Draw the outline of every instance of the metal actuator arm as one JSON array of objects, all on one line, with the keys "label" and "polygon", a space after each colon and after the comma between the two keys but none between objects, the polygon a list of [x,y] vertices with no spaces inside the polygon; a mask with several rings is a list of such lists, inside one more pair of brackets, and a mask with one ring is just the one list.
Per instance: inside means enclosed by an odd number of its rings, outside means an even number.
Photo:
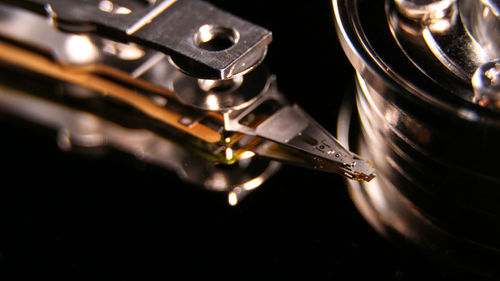
[{"label": "metal actuator arm", "polygon": [[[108,119],[123,127],[141,127],[179,144],[185,149],[212,163],[233,164],[256,156],[340,174],[350,179],[369,181],[374,177],[374,169],[368,161],[347,150],[330,134],[297,105],[291,105],[277,87],[275,76],[270,74],[264,65],[256,67],[264,57],[271,38],[270,32],[219,10],[204,2],[191,0],[145,2],[126,0],[118,1],[98,0],[25,0],[19,1],[1,0],[15,5],[0,5],[0,39],[0,61],[0,65],[40,75],[63,86],[66,95],[62,100],[50,90],[48,94],[30,92],[26,97],[39,96],[51,102],[58,102],[57,107],[14,97],[0,99],[0,106],[29,118],[40,104],[45,108],[66,108],[59,110],[44,110],[48,119],[34,118],[38,120],[50,120],[49,125],[58,125],[64,140],[73,135],[76,143],[81,143],[90,132],[71,124],[81,122],[80,114],[70,114],[66,107],[69,103],[74,110],[82,110],[96,115],[100,125]],[[128,137],[109,136],[107,130],[97,130],[90,134],[106,141],[89,143],[84,141],[85,146],[101,143],[113,144],[115,140],[122,140],[114,146],[127,149],[137,144]],[[65,112],[63,116],[74,116],[75,122],[55,123],[57,112]],[[164,155],[151,153],[152,157],[162,164]],[[127,116],[140,113],[132,122]],[[110,116],[110,112],[115,109],[121,111]],[[37,105],[25,109],[24,104]],[[146,146],[142,143],[138,146],[144,151]],[[115,108],[117,103],[127,107]]]},{"label": "metal actuator arm", "polygon": [[246,73],[256,66],[264,59],[268,45],[272,40],[271,32],[261,27],[243,20],[219,9],[205,2],[193,0],[124,0],[118,1],[86,0],[0,0],[8,3],[30,9],[38,13],[47,15],[54,26],[62,30],[74,33],[89,32],[96,33],[101,36],[120,41],[129,41],[158,50],[170,56],[171,60],[179,69],[188,74],[199,78],[212,79],[226,79]]}]

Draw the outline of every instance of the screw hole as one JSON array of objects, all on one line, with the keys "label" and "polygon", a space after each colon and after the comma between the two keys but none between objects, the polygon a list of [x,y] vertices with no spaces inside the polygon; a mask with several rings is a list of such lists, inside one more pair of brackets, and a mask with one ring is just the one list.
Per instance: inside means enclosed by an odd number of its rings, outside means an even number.
[{"label": "screw hole", "polygon": [[202,25],[199,29],[194,36],[194,42],[199,48],[210,51],[222,51],[231,47],[237,43],[239,38],[239,35],[234,29],[225,27],[210,25]]}]

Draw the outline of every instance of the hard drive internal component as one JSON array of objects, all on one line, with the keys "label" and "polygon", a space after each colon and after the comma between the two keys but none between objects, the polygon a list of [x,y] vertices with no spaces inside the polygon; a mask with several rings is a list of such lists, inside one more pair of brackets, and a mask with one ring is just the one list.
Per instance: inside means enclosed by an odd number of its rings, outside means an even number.
[{"label": "hard drive internal component", "polygon": [[[498,59],[500,55],[496,47],[500,30],[498,26],[498,1],[450,0],[416,1],[408,0],[367,1],[361,0],[335,0],[334,7],[338,33],[343,47],[356,71],[357,89],[356,101],[361,127],[357,139],[350,142],[361,154],[373,160],[378,172],[377,179],[369,183],[351,184],[351,194],[358,207],[375,228],[391,239],[408,242],[433,253],[441,260],[467,271],[487,277],[496,276],[500,249],[498,196],[500,189],[498,166],[500,131],[500,118],[498,110]],[[351,134],[344,129],[344,141]]]},{"label": "hard drive internal component", "polygon": [[[228,199],[233,205],[247,191],[254,189],[277,170],[280,161],[343,175],[349,179],[367,181],[374,179],[374,169],[370,163],[342,147],[337,140],[296,104],[291,104],[278,89],[275,77],[261,64],[271,38],[269,31],[237,18],[203,2],[189,0],[148,2],[124,1],[84,1],[15,1],[0,5],[0,60],[5,71],[41,83],[43,87],[26,89],[14,81],[4,78],[0,106],[5,111],[58,130],[63,148],[80,145],[88,147],[111,146],[137,155],[140,159],[169,167],[185,178],[211,189],[229,191]],[[174,152],[173,147],[177,147],[183,152]]]}]

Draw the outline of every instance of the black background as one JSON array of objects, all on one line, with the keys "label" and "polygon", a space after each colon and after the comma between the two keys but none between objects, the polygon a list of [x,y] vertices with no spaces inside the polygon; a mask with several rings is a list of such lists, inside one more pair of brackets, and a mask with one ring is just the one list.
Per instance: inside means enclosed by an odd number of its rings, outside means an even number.
[{"label": "black background", "polygon": [[[272,277],[281,280],[293,278],[317,280],[418,280],[427,276],[439,276],[429,264],[417,255],[395,247],[378,236],[361,217],[350,200],[344,180],[340,176],[287,166],[234,208],[227,205],[225,194],[212,193],[182,182],[174,173],[155,166],[140,163],[130,156],[112,152],[99,157],[59,151],[54,132],[0,114],[0,160],[3,166],[0,173],[0,280],[100,280],[122,280],[217,279],[252,280]],[[298,103],[327,129],[334,132],[339,104],[344,94],[351,89],[353,72],[339,45],[335,31],[332,5],[328,0],[300,2],[284,1],[278,3],[260,0],[246,1],[211,1],[224,9],[272,30],[274,39],[265,62],[277,76],[279,87],[291,101]]]}]

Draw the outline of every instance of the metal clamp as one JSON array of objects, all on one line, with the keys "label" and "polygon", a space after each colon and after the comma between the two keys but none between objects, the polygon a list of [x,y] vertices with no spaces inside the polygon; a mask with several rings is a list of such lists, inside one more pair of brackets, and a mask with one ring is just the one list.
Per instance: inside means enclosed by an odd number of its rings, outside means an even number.
[{"label": "metal clamp", "polygon": [[263,60],[267,51],[267,46],[272,40],[271,32],[263,28],[238,18],[207,3],[194,0],[176,0],[150,1],[124,0],[120,1],[98,0],[85,1],[69,0],[1,0],[11,4],[28,8],[40,14],[45,14],[56,27],[62,30],[75,33],[90,32],[115,40],[134,42],[160,51],[169,55],[172,61],[179,69],[188,74],[199,78],[210,79],[228,79],[234,76],[243,74],[251,70]]}]

